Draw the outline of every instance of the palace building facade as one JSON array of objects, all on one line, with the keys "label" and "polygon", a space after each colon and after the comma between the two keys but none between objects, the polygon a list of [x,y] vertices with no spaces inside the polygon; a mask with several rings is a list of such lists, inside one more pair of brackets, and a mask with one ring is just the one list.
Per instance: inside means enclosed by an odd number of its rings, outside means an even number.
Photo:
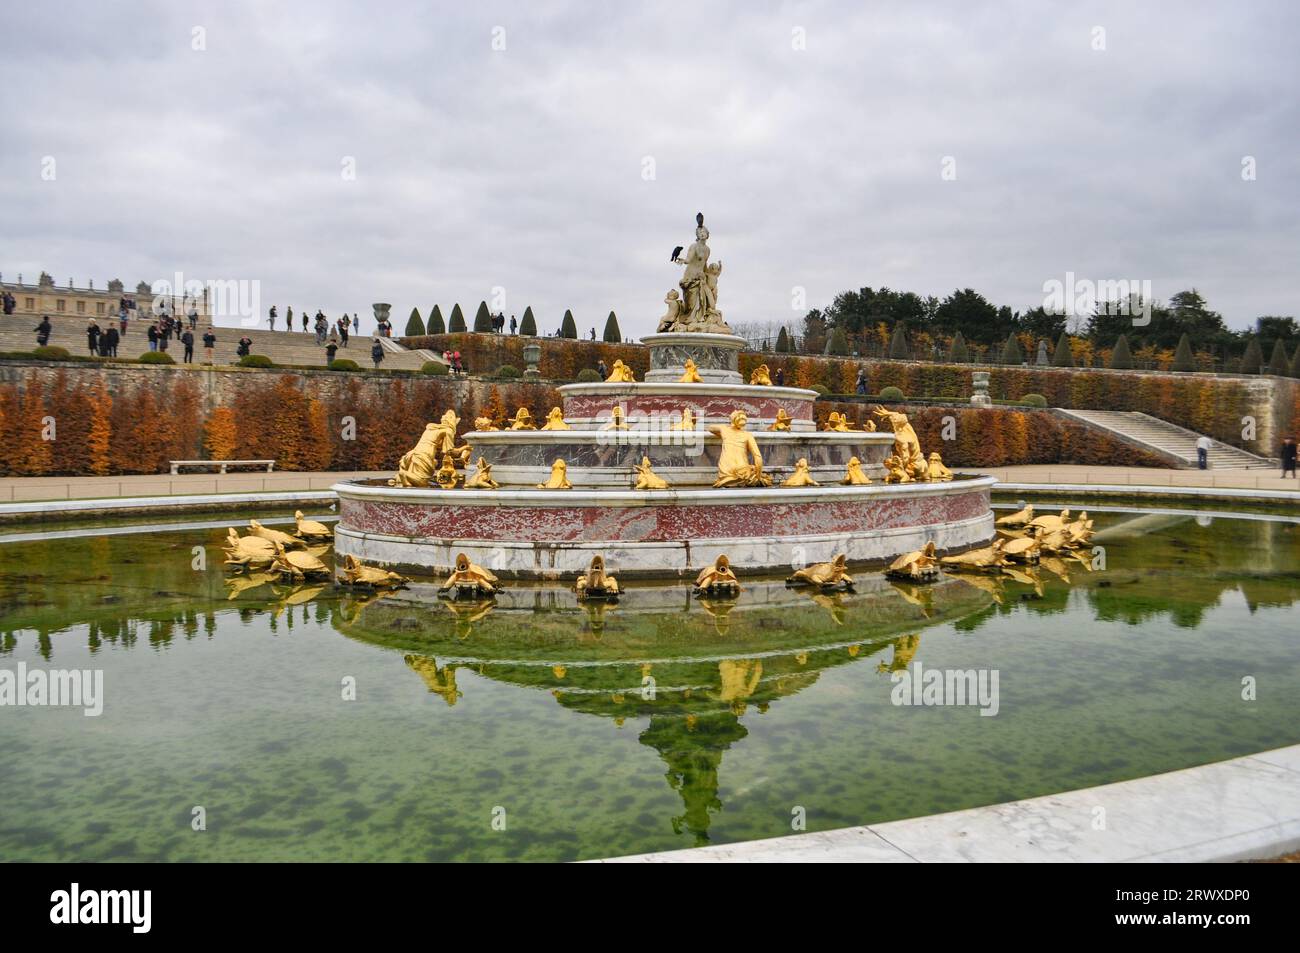
[{"label": "palace building facade", "polygon": [[105,289],[95,289],[93,280],[86,288],[76,287],[71,278],[64,286],[57,286],[52,276],[42,271],[36,284],[24,283],[21,273],[16,281],[0,280],[0,296],[7,294],[13,297],[13,314],[29,316],[72,317],[102,319],[118,316],[124,303],[133,318],[151,318],[164,308],[173,315],[185,316],[193,305],[201,320],[209,318],[208,291],[193,299],[178,295],[156,300],[150,285],[142,281],[137,284],[133,292],[128,292],[120,279],[109,280]]}]

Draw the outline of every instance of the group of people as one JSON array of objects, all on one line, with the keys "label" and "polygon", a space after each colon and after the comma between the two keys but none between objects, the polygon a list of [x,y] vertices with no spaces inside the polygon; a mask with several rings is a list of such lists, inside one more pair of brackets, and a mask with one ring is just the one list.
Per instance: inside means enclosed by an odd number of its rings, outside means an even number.
[{"label": "group of people", "polygon": [[[360,333],[360,317],[355,313],[350,316],[346,313],[337,321],[331,322],[319,308],[313,319],[305,310],[301,312],[301,333],[315,332],[318,344],[324,345],[330,332],[336,331],[344,347],[350,332]],[[284,317],[284,331],[291,332],[295,330],[293,309],[289,306]],[[268,328],[274,332],[279,317],[277,307],[272,305],[268,312]]]},{"label": "group of people", "polygon": [[467,373],[467,369],[463,361],[459,351],[455,351],[445,350],[442,354],[443,359],[447,362],[452,374],[459,376]]}]

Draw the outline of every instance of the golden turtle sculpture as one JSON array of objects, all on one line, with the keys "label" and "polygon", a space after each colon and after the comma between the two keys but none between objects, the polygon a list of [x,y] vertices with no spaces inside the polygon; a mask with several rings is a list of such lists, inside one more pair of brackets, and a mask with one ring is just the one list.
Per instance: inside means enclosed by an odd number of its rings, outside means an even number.
[{"label": "golden turtle sculpture", "polygon": [[886,568],[884,574],[888,579],[916,582],[929,582],[939,578],[940,573],[935,544],[932,540],[923,549],[900,555]]},{"label": "golden turtle sculpture", "polygon": [[254,519],[249,519],[249,525],[250,531],[253,535],[288,548],[300,547],[304,545],[304,540],[283,532],[263,526],[260,522]]},{"label": "golden turtle sculpture", "polygon": [[328,577],[330,573],[329,567],[317,557],[303,550],[287,550],[282,544],[275,542],[276,558],[271,565],[271,571],[276,572],[295,580],[310,578]]},{"label": "golden turtle sculpture", "polygon": [[405,587],[409,580],[397,573],[366,565],[350,554],[344,556],[341,571],[343,583],[349,586],[376,589],[392,589]]},{"label": "golden turtle sculpture", "polygon": [[786,580],[787,585],[800,586],[806,585],[816,587],[823,591],[852,591],[854,582],[846,570],[847,554],[839,553],[831,561],[814,564],[798,570]]},{"label": "golden turtle sculpture", "polygon": [[1034,563],[1038,561],[1041,555],[1041,541],[1035,537],[1024,536],[1005,539],[1002,551],[1007,558],[1013,561],[1023,563]]},{"label": "golden turtle sculpture", "polygon": [[693,592],[697,597],[737,596],[741,588],[737,578],[730,566],[729,559],[725,554],[720,554],[712,565],[701,570],[694,583]]},{"label": "golden turtle sculpture", "polygon": [[270,540],[254,535],[240,537],[235,529],[228,528],[227,542],[223,548],[226,555],[225,564],[247,569],[261,569],[270,565],[276,557],[275,546]]},{"label": "golden turtle sculpture", "polygon": [[301,539],[309,541],[324,541],[333,539],[333,532],[328,526],[316,521],[305,519],[304,514],[300,509],[294,512],[297,525],[297,534]]},{"label": "golden turtle sculpture", "polygon": [[945,556],[941,558],[941,565],[946,569],[959,572],[996,572],[1008,561],[1003,552],[1006,541],[1000,538],[994,540],[990,546],[972,550],[953,556]]},{"label": "golden turtle sculpture", "polygon": [[1034,509],[1032,504],[1026,504],[1024,508],[1014,513],[999,518],[995,521],[995,525],[1001,527],[1016,528],[1026,526],[1030,521],[1034,519]]}]

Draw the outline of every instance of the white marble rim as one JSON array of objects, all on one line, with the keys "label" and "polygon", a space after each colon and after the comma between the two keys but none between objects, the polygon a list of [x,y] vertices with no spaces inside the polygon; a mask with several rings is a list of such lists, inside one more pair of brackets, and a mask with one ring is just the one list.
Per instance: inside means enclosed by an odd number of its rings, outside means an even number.
[{"label": "white marble rim", "polygon": [[747,346],[747,340],[739,335],[708,332],[682,331],[670,331],[646,335],[639,338],[639,343],[650,347],[670,345],[693,344],[736,349],[741,350]]},{"label": "white marble rim", "polygon": [[[641,444],[649,442],[657,445],[670,446],[696,442],[701,439],[716,443],[721,439],[704,428],[676,431],[659,429],[653,430],[639,430],[630,425],[628,430],[577,429],[559,430],[520,430],[474,431],[468,433],[462,438],[473,446],[492,444],[566,443],[595,444]],[[891,446],[894,442],[894,434],[886,432],[858,431],[781,431],[747,430],[760,442],[781,443],[786,442],[809,443],[876,443]]]},{"label": "white marble rim", "polygon": [[1300,490],[1283,490],[1224,487],[1127,485],[1119,484],[1043,484],[1008,482],[1000,482],[997,490],[1039,493],[1050,493],[1057,492],[1074,496],[1109,495],[1144,497],[1202,497],[1212,499],[1284,501],[1300,503]]},{"label": "white marble rim", "polygon": [[768,398],[814,401],[819,396],[815,390],[784,386],[737,383],[706,382],[702,383],[658,382],[645,382],[618,383],[604,382],[575,383],[558,386],[557,390],[563,397],[586,396],[676,396]]},{"label": "white marble rim", "polygon": [[674,489],[647,491],[576,487],[570,490],[510,489],[488,490],[369,486],[345,482],[330,487],[342,499],[410,504],[484,506],[517,505],[565,507],[580,506],[670,506],[699,503],[725,506],[761,503],[784,504],[794,503],[857,502],[867,499],[920,498],[952,495],[974,491],[988,491],[998,483],[994,476],[938,483],[886,484],[878,482],[868,486],[850,486]]},{"label": "white marble rim", "polygon": [[0,515],[38,513],[92,513],[97,511],[134,510],[150,510],[161,509],[171,511],[184,507],[201,508],[215,504],[266,503],[305,501],[331,502],[338,498],[332,487],[328,490],[274,491],[266,492],[138,497],[108,497],[85,500],[53,500],[0,503]]}]

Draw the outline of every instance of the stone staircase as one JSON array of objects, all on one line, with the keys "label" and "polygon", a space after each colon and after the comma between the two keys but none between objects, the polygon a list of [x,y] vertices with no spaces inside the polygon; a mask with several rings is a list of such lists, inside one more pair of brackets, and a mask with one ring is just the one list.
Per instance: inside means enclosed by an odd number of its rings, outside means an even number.
[{"label": "stone staircase", "polygon": [[[1200,435],[1194,432],[1140,412],[1058,409],[1057,413],[1088,425],[1102,429],[1132,445],[1145,449],[1162,457],[1181,468],[1196,468],[1198,464],[1196,442]],[[1212,469],[1268,468],[1273,466],[1273,461],[1216,441],[1208,454],[1208,466]]]},{"label": "stone staircase", "polygon": [[[214,329],[217,336],[214,359],[217,364],[236,364],[237,341],[245,335],[252,341],[251,353],[264,355],[277,365],[324,366],[326,361],[324,347],[316,344],[314,334],[234,327],[218,325]],[[40,316],[16,315],[0,316],[0,352],[27,352],[36,347],[35,329]],[[64,347],[74,355],[88,355],[86,332],[88,320],[85,316],[51,315],[52,332],[49,344]],[[442,362],[441,356],[427,351],[410,351],[393,338],[380,338],[385,354],[381,368],[419,370],[428,359]],[[128,332],[118,348],[119,357],[136,358],[148,350],[145,322],[133,319],[128,326]],[[348,348],[339,348],[335,358],[349,358],[363,368],[372,368],[370,349],[373,338],[368,335],[351,335]],[[202,336],[206,326],[201,320],[195,332],[195,355],[198,362],[203,361]],[[168,342],[168,352],[179,363],[183,354],[183,346],[174,339]],[[108,327],[107,319],[95,318],[103,330]]]}]

